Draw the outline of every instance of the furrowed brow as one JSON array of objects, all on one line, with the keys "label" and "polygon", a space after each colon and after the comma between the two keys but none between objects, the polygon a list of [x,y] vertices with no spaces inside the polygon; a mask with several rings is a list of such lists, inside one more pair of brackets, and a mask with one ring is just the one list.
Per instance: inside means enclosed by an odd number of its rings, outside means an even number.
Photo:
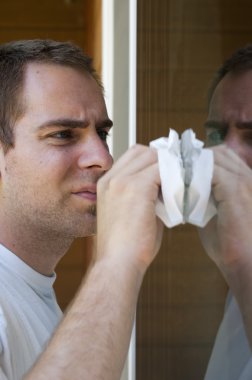
[{"label": "furrowed brow", "polygon": [[236,125],[238,129],[252,129],[252,121],[247,121],[243,122],[237,122]]},{"label": "furrowed brow", "polygon": [[56,126],[70,128],[84,128],[88,127],[88,122],[83,120],[78,120],[67,118],[58,119],[55,119],[49,120],[45,122],[38,127],[38,129],[45,129],[49,127]]},{"label": "furrowed brow", "polygon": [[227,128],[228,127],[228,123],[224,122],[222,122],[211,120],[209,120],[204,123],[204,128],[208,129],[212,128],[216,129],[220,129]]},{"label": "furrowed brow", "polygon": [[[213,121],[209,120],[204,125],[204,127],[210,129],[210,128],[217,129],[223,129],[228,128],[229,124],[226,122]],[[233,124],[239,129],[252,129],[252,120],[250,121],[238,121]]]},{"label": "furrowed brow", "polygon": [[109,128],[109,129],[113,127],[113,123],[112,120],[108,119],[107,119],[97,122],[96,127],[98,129]]}]

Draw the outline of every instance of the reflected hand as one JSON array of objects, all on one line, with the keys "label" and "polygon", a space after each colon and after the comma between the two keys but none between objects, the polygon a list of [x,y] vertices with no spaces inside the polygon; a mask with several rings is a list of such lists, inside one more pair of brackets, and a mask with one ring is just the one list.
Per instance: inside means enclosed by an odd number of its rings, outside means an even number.
[{"label": "reflected hand", "polygon": [[215,164],[212,185],[212,189],[214,197],[217,203],[217,215],[208,224],[204,229],[200,230],[200,234],[203,245],[209,255],[214,261],[227,279],[229,273],[244,265],[252,265],[252,254],[251,250],[252,244],[252,235],[251,231],[252,219],[252,171],[247,165],[234,151],[223,145],[213,148]]}]

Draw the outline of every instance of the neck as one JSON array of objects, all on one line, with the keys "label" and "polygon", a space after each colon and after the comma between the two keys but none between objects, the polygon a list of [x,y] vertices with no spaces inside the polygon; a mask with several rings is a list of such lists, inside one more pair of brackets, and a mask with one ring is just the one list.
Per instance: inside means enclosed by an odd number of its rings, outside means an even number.
[{"label": "neck", "polygon": [[30,233],[28,239],[24,239],[23,234],[20,238],[17,233],[15,234],[11,233],[9,238],[8,234],[4,234],[1,230],[0,238],[0,242],[7,248],[15,254],[28,265],[35,270],[40,273],[44,275],[51,275],[54,271],[56,266],[60,260],[64,255],[69,248],[73,240],[74,239],[63,239],[62,236],[55,237],[51,236],[47,236],[43,238],[36,236],[31,237]]}]

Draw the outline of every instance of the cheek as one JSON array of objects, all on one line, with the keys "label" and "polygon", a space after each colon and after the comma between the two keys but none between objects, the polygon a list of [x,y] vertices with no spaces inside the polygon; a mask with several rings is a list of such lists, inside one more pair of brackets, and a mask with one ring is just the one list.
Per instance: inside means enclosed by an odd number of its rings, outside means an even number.
[{"label": "cheek", "polygon": [[248,145],[250,146],[243,146],[243,150],[242,147],[239,152],[238,151],[240,157],[246,162],[248,166],[252,169],[252,146]]},{"label": "cheek", "polygon": [[50,170],[48,166],[41,163],[36,162],[31,159],[29,160],[17,160],[9,162],[6,166],[5,171],[3,178],[3,182],[5,182],[8,187],[15,187],[17,191],[28,193],[26,192],[35,193],[39,196],[39,190],[46,186],[50,186],[53,173],[53,170]]},{"label": "cheek", "polygon": [[246,158],[245,162],[246,162],[248,166],[252,169],[252,152],[251,150],[251,155],[247,157]]},{"label": "cheek", "polygon": [[37,196],[39,197],[40,190],[51,192],[56,188],[60,187],[65,178],[70,175],[72,168],[71,164],[72,160],[71,152],[67,152],[62,150],[57,151],[47,148],[42,149],[38,148],[37,151],[33,150],[12,151],[9,156],[6,156],[5,165],[2,178],[9,186],[16,186],[25,191],[25,187],[30,187],[29,192],[37,192]]}]

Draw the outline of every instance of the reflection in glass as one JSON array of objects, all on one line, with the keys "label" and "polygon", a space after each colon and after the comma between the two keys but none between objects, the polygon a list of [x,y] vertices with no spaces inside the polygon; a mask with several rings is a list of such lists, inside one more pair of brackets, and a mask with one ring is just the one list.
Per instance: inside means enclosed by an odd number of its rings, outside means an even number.
[{"label": "reflection in glass", "polygon": [[[214,126],[204,128],[207,118],[207,93],[214,74],[226,57],[239,47],[243,46],[251,40],[252,28],[250,19],[251,3],[244,0],[239,4],[234,1],[168,0],[138,0],[138,25],[137,106],[138,142],[146,144],[159,137],[168,135],[169,128],[174,128],[179,134],[188,128],[192,128],[200,139],[205,140],[209,146],[221,144],[226,137],[227,129]],[[136,379],[141,380],[157,379],[188,380],[203,379],[223,312],[227,293],[227,285],[213,261],[209,259],[201,243],[195,227],[187,224],[166,230],[161,251],[148,273],[141,292],[137,314],[137,370]]]}]

